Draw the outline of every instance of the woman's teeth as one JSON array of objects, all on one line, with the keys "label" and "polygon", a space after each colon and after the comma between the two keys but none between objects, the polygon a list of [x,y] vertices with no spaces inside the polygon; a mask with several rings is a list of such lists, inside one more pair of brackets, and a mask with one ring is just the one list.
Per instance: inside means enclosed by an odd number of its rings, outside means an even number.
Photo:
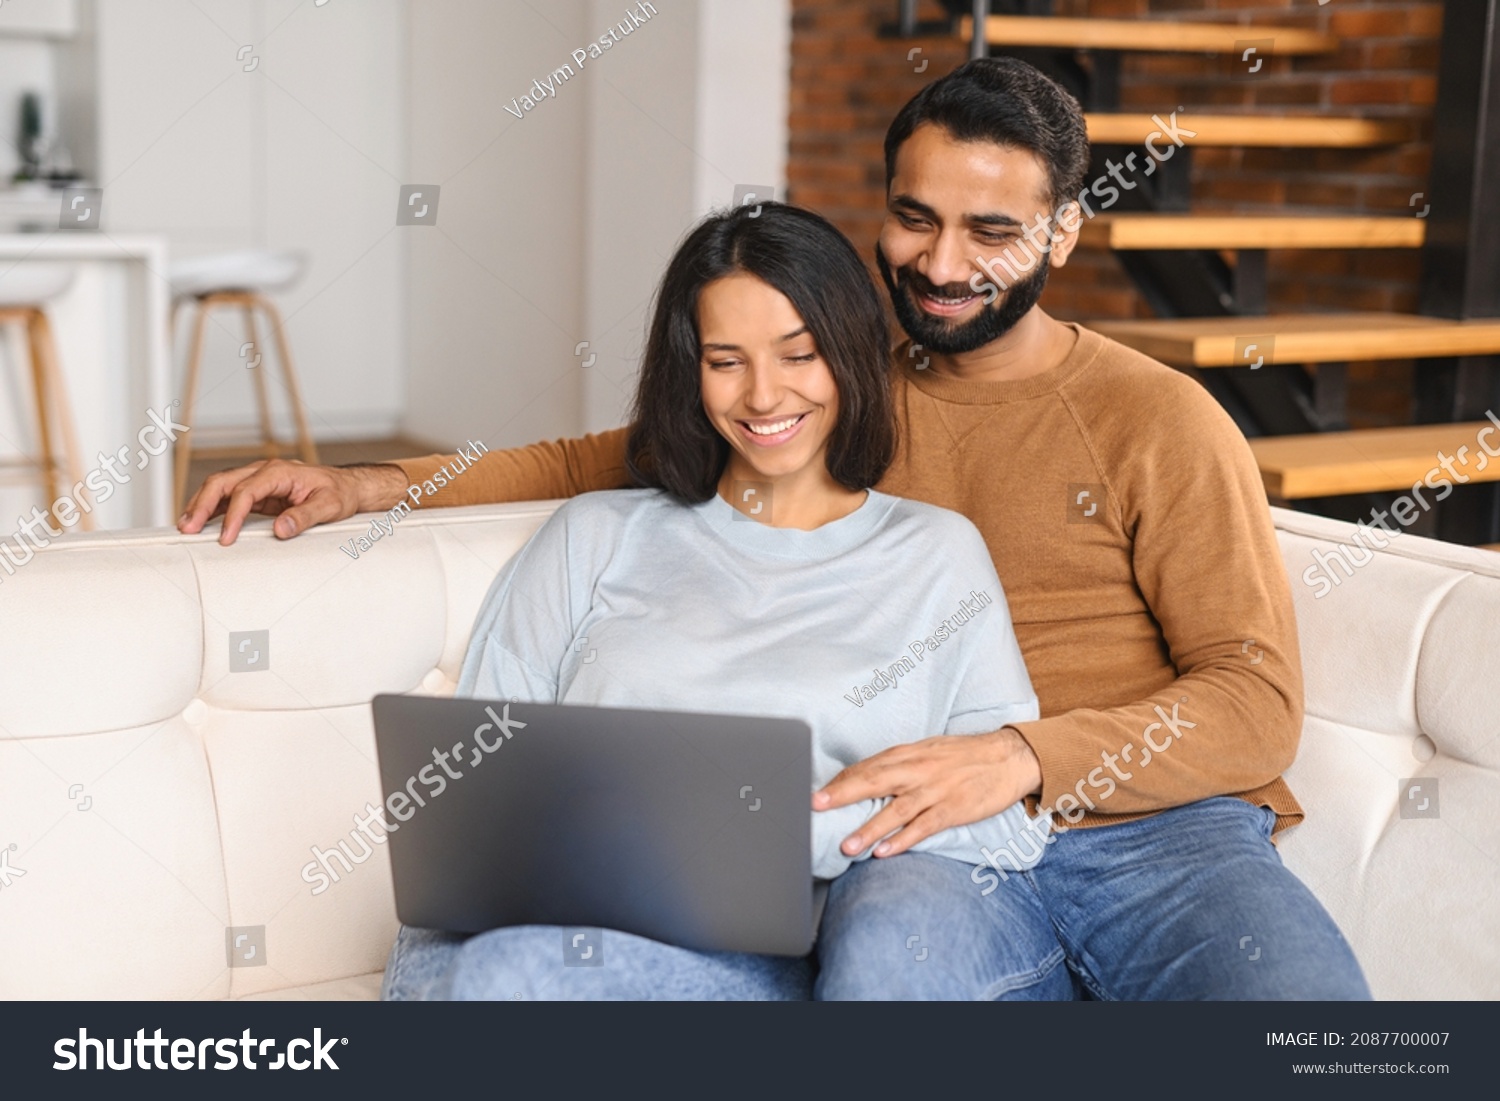
[{"label": "woman's teeth", "polygon": [[746,426],[753,434],[766,436],[773,435],[785,431],[800,421],[807,414],[801,414],[786,419],[766,424],[757,424],[745,421]]}]

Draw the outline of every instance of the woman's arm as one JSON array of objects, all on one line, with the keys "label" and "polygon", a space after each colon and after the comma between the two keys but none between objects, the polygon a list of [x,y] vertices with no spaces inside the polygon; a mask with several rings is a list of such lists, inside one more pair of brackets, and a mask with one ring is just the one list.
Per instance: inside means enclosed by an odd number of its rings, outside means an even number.
[{"label": "woman's arm", "polygon": [[588,519],[601,511],[591,502],[568,502],[555,511],[522,548],[501,568],[477,614],[455,695],[555,703],[560,693],[562,666],[579,624],[587,614],[596,562],[607,561],[609,533]]}]

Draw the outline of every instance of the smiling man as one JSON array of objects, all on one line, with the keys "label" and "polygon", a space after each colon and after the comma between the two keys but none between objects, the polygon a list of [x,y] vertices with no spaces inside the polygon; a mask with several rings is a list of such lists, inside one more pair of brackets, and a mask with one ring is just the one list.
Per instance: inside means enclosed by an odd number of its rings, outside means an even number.
[{"label": "smiling man", "polygon": [[[1300,662],[1290,595],[1259,477],[1245,440],[1216,403],[1191,379],[1081,327],[1052,320],[1038,305],[1050,268],[1064,266],[1075,244],[1089,146],[1078,103],[1032,67],[1011,59],[979,59],[928,86],[900,111],[885,139],[888,211],[876,258],[908,341],[895,350],[892,370],[902,437],[896,461],[877,488],[963,512],[983,533],[1006,592],[1043,717],[976,737],[934,737],[888,750],[849,768],[813,797],[815,811],[881,798],[888,804],[843,844],[845,853],[876,853],[835,881],[832,891],[857,891],[859,906],[835,906],[843,926],[824,929],[820,997],[953,996],[1022,999],[1368,998],[1369,991],[1349,947],[1315,897],[1281,864],[1270,837],[1303,816],[1280,774],[1293,760],[1303,719]],[[198,492],[179,526],[192,533],[223,510],[222,543],[232,543],[250,510],[274,513],[280,538],[358,511],[386,510],[447,458],[433,457],[341,471],[276,461],[213,475]],[[424,505],[552,498],[627,485],[624,430],[485,455],[468,476]],[[1055,823],[1043,860],[1023,873],[1001,853],[977,869],[906,850],[941,829],[981,821],[1021,798]],[[920,967],[907,947],[916,933],[925,947]]]}]

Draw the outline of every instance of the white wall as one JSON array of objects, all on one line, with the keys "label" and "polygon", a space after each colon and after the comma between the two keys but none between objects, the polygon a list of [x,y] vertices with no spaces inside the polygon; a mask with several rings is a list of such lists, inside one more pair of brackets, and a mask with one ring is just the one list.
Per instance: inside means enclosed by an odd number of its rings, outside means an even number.
[{"label": "white wall", "polygon": [[[403,402],[401,236],[394,224],[404,145],[400,0],[374,0],[318,6],[295,0],[101,0],[96,6],[99,121],[98,169],[106,231],[164,233],[178,258],[254,246],[298,248],[308,255],[308,271],[297,286],[279,295],[314,434],[324,440],[385,434],[395,429]],[[238,319],[225,315],[211,327],[197,422],[203,428],[254,423],[251,382],[236,352],[244,339]]]},{"label": "white wall", "polygon": [[[593,432],[625,421],[648,325],[650,297],[675,247],[694,223],[711,210],[731,204],[736,184],[768,184],[784,195],[790,49],[790,0],[700,0],[696,3],[656,2],[658,16],[635,37],[622,44],[604,79],[594,85],[590,124],[590,200],[586,335],[600,358],[586,376],[583,428]],[[591,0],[597,26],[608,26],[619,10],[611,0]]]},{"label": "white wall", "polygon": [[633,387],[651,295],[674,247],[702,213],[731,201],[735,183],[785,184],[789,0],[651,0],[657,14],[597,59],[587,61],[547,100],[517,120],[503,106],[625,18],[622,0],[584,0],[540,6],[515,0],[419,0],[410,5],[410,175],[444,185],[439,230],[409,231],[410,381],[406,428],[412,435],[454,445],[471,436],[499,448],[621,424]]},{"label": "white wall", "polygon": [[409,378],[404,426],[410,435],[452,448],[471,438],[496,448],[577,431],[581,386],[569,356],[582,326],[586,131],[589,75],[578,74],[518,120],[503,107],[565,62],[587,34],[584,3],[539,5],[515,0],[416,0],[407,7],[409,151],[405,171],[409,183],[437,183],[442,189],[436,227],[406,227]]}]

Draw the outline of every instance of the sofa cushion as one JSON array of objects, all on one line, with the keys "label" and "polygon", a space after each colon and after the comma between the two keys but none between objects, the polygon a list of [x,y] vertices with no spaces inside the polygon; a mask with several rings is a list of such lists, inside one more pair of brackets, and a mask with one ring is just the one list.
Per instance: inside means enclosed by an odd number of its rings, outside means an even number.
[{"label": "sofa cushion", "polygon": [[67,736],[148,726],[178,715],[194,696],[200,680],[203,612],[194,569],[186,547],[138,539],[65,542],[38,554],[10,577],[0,574],[0,619],[8,628],[0,632],[0,736],[25,739]]},{"label": "sofa cushion", "polygon": [[[213,786],[201,740],[179,715],[160,722],[111,732],[23,739],[0,736],[0,844],[9,865],[25,874],[0,887],[0,937],[7,963],[0,970],[0,999],[188,999],[225,997],[230,987],[224,944],[229,912]],[[32,667],[33,685],[46,685],[40,671]]]}]

